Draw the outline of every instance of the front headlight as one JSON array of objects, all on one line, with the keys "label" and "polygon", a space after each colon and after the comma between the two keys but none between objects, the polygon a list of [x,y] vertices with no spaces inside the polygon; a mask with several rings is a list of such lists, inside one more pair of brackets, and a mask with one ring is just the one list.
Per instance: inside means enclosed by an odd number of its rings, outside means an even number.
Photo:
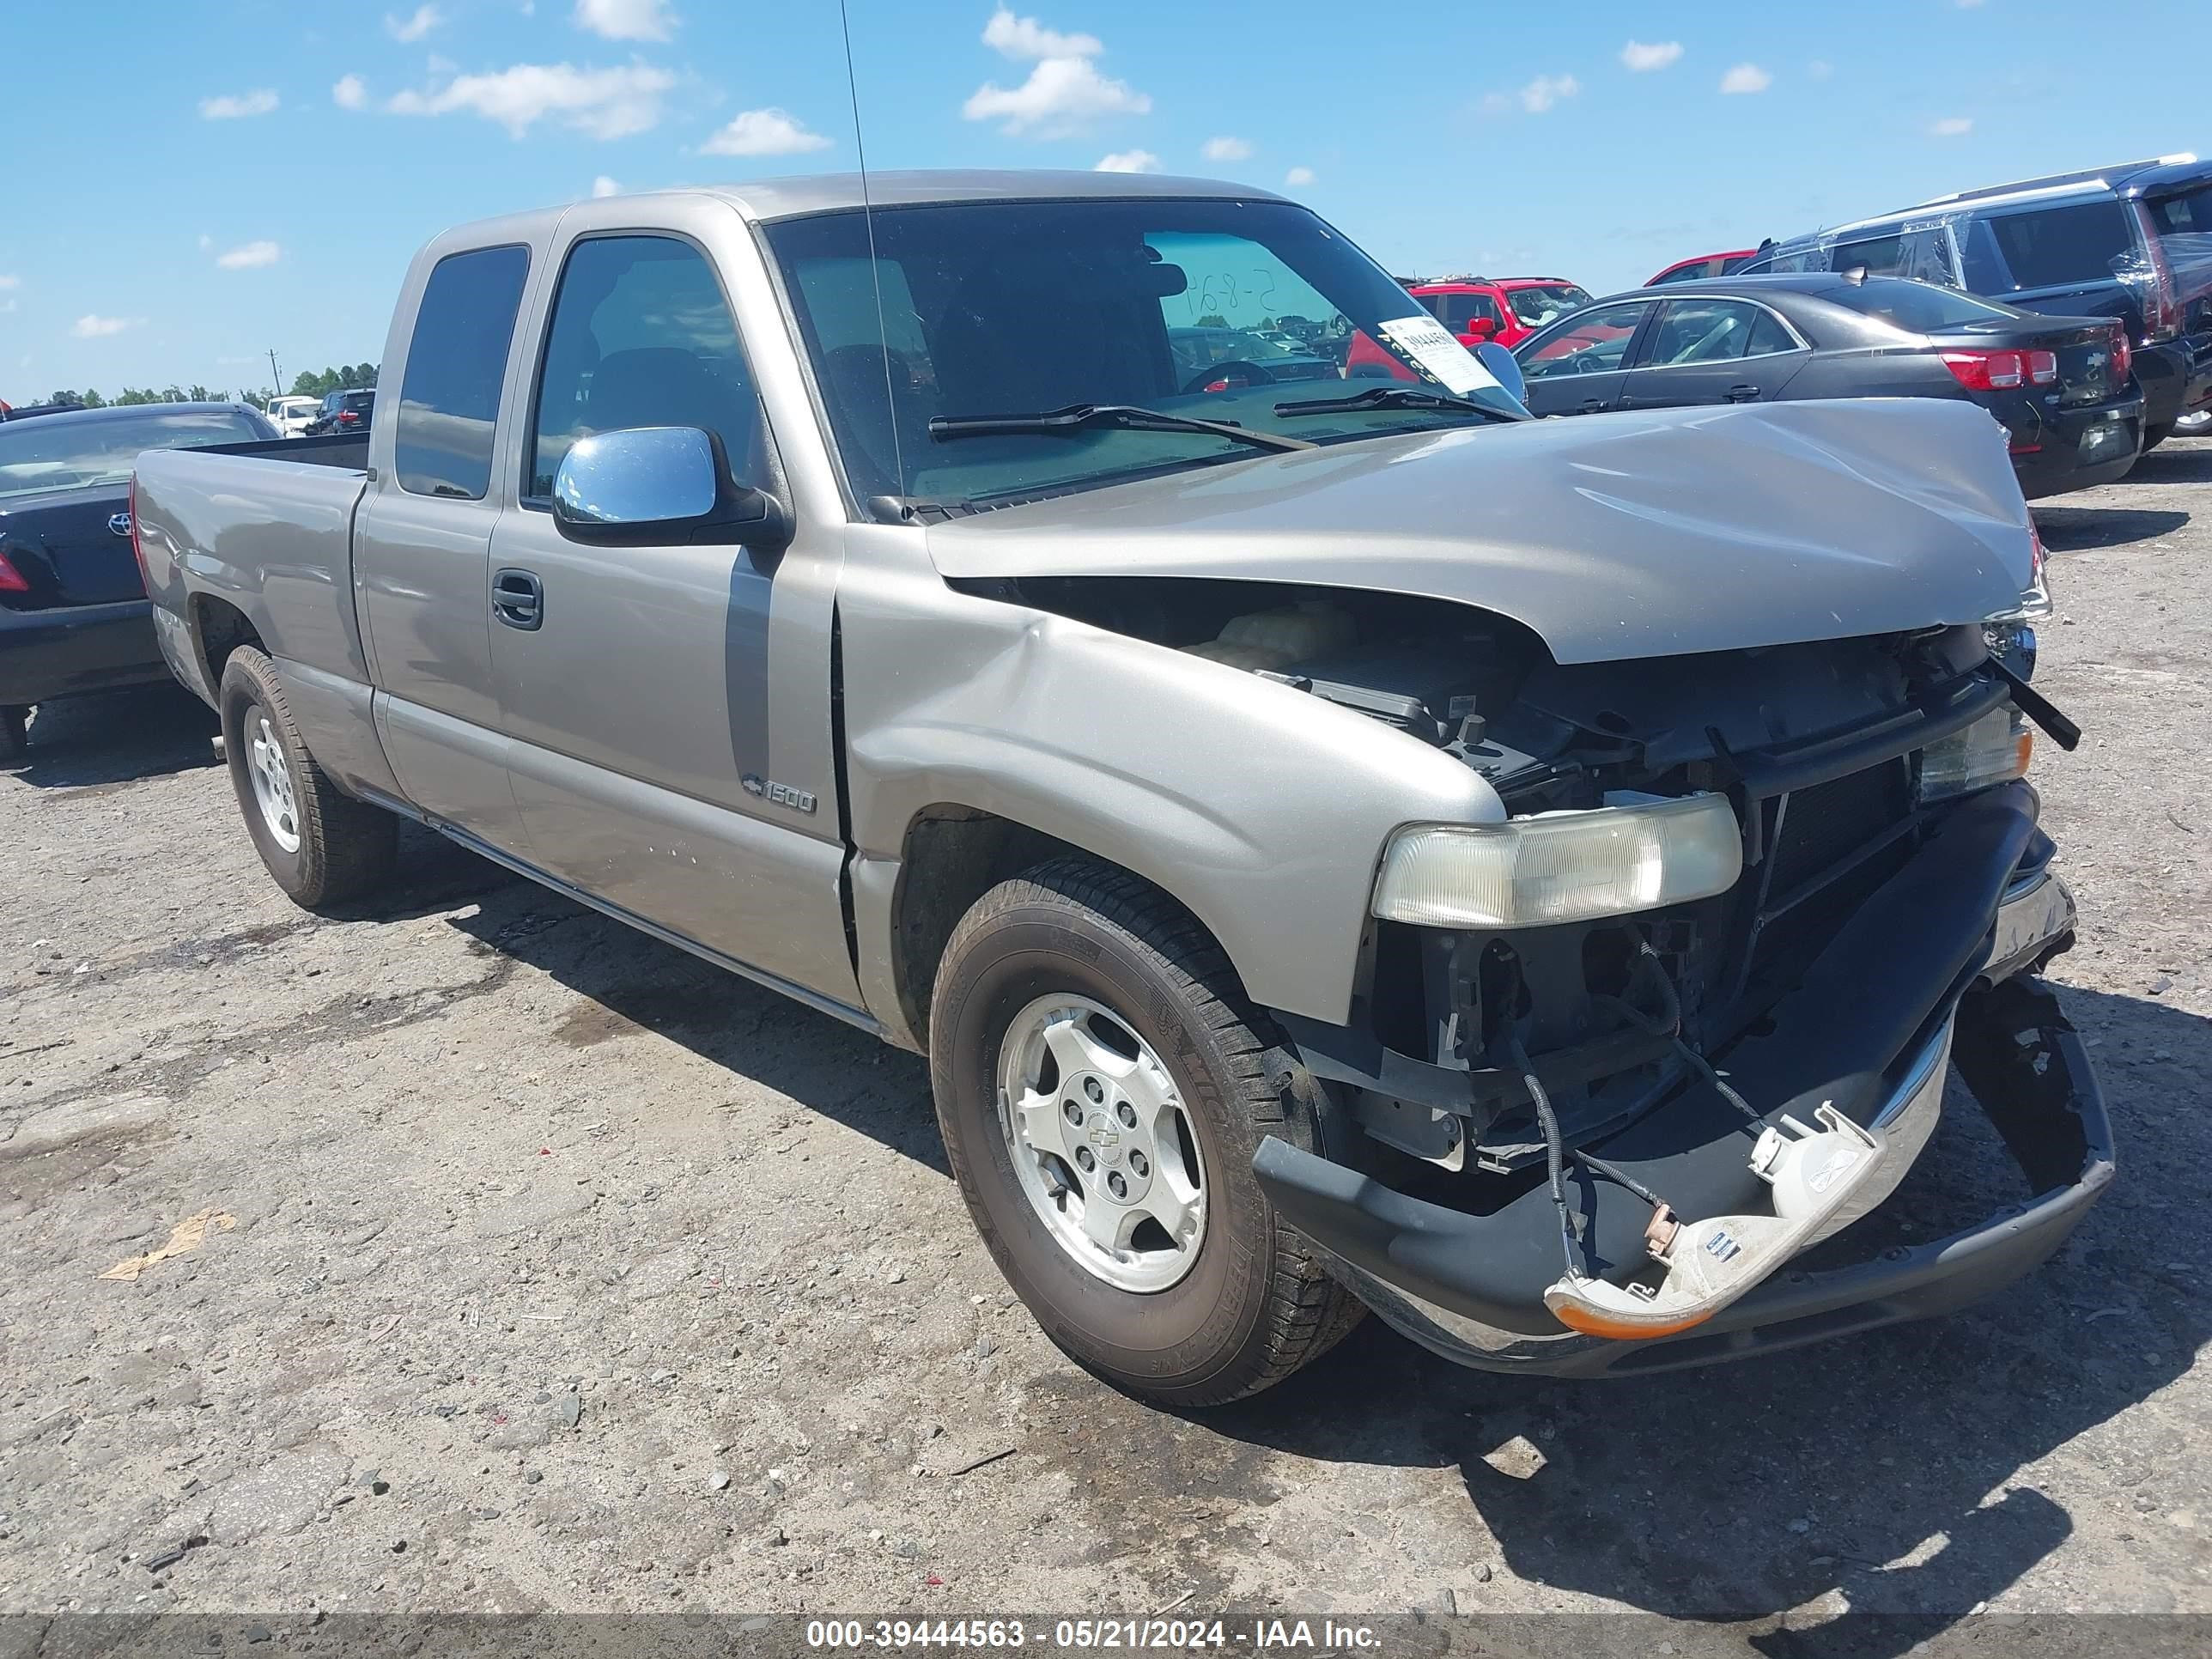
[{"label": "front headlight", "polygon": [[1542,814],[1492,825],[1412,825],[1398,830],[1385,850],[1371,909],[1380,918],[1426,926],[1514,927],[1567,922],[1642,911],[1720,894],[1734,885],[1741,872],[1741,836],[1733,810],[1724,795],[1704,794],[1645,805]]},{"label": "front headlight", "polygon": [[1960,732],[1923,750],[1918,787],[1919,800],[1923,804],[1943,800],[2025,775],[2033,750],[2033,734],[2018,711],[2008,706],[1984,715]]}]

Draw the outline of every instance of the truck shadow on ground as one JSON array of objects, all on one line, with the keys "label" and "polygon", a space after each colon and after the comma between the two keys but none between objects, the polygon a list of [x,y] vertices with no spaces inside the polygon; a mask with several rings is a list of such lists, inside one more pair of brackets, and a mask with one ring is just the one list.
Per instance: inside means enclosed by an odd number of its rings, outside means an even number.
[{"label": "truck shadow on ground", "polygon": [[[553,1026],[554,1039],[571,1048],[592,1047],[651,1033],[668,1039],[736,1075],[778,1092],[942,1175],[949,1175],[932,1104],[925,1061],[825,1014],[818,1013],[525,879],[508,878],[509,885],[485,896],[473,915],[452,918],[452,924],[489,947],[542,971],[586,1000]],[[496,867],[472,859],[493,878],[505,878]]]},{"label": "truck shadow on ground", "polygon": [[37,787],[58,789],[116,788],[149,778],[218,764],[210,742],[221,728],[214,713],[179,685],[158,684],[39,704],[29,723],[26,757],[0,772]]},{"label": "truck shadow on ground", "polygon": [[2146,542],[2177,533],[2191,523],[2191,514],[2180,511],[2135,508],[2037,506],[2033,515],[2047,552],[2063,554]]},{"label": "truck shadow on ground", "polygon": [[[2212,1310],[2197,1289],[2212,1255],[2212,1231],[2199,1206],[2169,1196],[2199,1192],[2212,1155],[2206,1076],[2212,1075],[2212,1022],[2158,1003],[2067,988],[2066,1006],[2097,1051],[2119,1146],[2120,1179],[2056,1259],[1987,1303],[1957,1316],[1724,1367],[1601,1383],[1548,1382],[1462,1372],[1369,1322],[1338,1352],[1267,1396],[1193,1419],[1218,1434],[1328,1462],[1456,1467],[1492,1546],[1470,1537],[1463,1559],[1492,1548],[1522,1581],[1682,1619],[1767,1620],[1832,1591],[1881,1620],[1757,1635],[1768,1652],[1896,1655],[2002,1595],[2073,1534],[2069,1510],[2035,1486],[2033,1466],[2184,1376],[2212,1333]],[[2136,1564],[2132,1583],[2091,1585],[2092,1596],[2125,1601],[2183,1581],[2188,1534],[2166,1520],[2191,1458],[2179,1435],[2151,1421],[2099,1439],[2086,1456],[2112,1503],[2136,1512],[2118,1534]],[[1985,1127],[1956,1089],[1946,1138]],[[2021,1183],[1990,1136],[1975,1161]],[[2156,1146],[2160,1176],[2142,1158],[2130,1170],[2131,1148]]]}]

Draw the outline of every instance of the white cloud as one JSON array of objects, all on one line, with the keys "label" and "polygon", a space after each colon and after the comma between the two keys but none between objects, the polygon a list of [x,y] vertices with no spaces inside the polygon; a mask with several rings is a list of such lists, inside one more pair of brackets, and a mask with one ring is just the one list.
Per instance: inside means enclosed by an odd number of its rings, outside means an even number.
[{"label": "white cloud", "polygon": [[538,121],[549,118],[599,139],[612,139],[649,130],[660,120],[660,96],[676,83],[672,73],[643,64],[585,70],[562,63],[551,65],[520,64],[494,73],[461,76],[431,91],[404,91],[387,101],[386,109],[392,113],[429,116],[465,111],[496,123],[518,140]]},{"label": "white cloud", "polygon": [[349,73],[332,85],[331,93],[333,101],[338,107],[348,110],[360,110],[366,106],[368,100],[367,88],[362,76]]},{"label": "white cloud", "polygon": [[1741,94],[1764,93],[1771,84],[1773,77],[1770,72],[1753,64],[1746,63],[1736,65],[1728,70],[1720,82],[1719,89],[1723,94]]},{"label": "white cloud", "polygon": [[1826,59],[1814,59],[1808,64],[1808,72],[1811,78],[1816,81],[1825,81],[1830,78],[1833,72],[1833,65]]},{"label": "white cloud", "polygon": [[445,20],[435,4],[422,4],[410,16],[403,19],[388,13],[385,15],[384,24],[386,31],[394,40],[404,43],[416,42],[441,25]]},{"label": "white cloud", "polygon": [[963,107],[963,117],[970,121],[1003,120],[1006,134],[1057,137],[1073,135],[1102,116],[1148,113],[1152,100],[1122,81],[1101,75],[1092,60],[1105,50],[1097,37],[1085,33],[1064,33],[1047,27],[1032,17],[1020,17],[1001,4],[986,24],[982,41],[1010,60],[1032,62],[1031,72],[1021,85],[1007,89],[988,81],[969,97]]},{"label": "white cloud", "polygon": [[1939,137],[1948,137],[1963,136],[1972,131],[1974,123],[1971,118],[1950,117],[1936,120],[1929,128],[1929,135]]},{"label": "white cloud", "polygon": [[1678,61],[1685,50],[1679,41],[1647,44],[1631,40],[1620,53],[1620,61],[1632,72],[1649,72],[1665,69]]},{"label": "white cloud", "polygon": [[279,106],[279,96],[273,89],[261,88],[241,94],[228,94],[202,99],[198,106],[202,118],[209,119],[230,119],[258,116],[274,112]]},{"label": "white cloud", "polygon": [[676,21],[667,11],[665,0],[577,0],[574,13],[574,25],[609,40],[664,41],[670,40]]},{"label": "white cloud", "polygon": [[1139,148],[1126,151],[1111,153],[1103,157],[1096,165],[1094,170],[1105,173],[1135,173],[1159,172],[1161,164],[1159,156],[1153,153]]},{"label": "white cloud", "polygon": [[1221,136],[1208,139],[1202,148],[1202,154],[1207,161],[1219,162],[1240,162],[1249,159],[1254,153],[1254,146],[1248,141],[1237,137]]},{"label": "white cloud", "polygon": [[0,314],[13,313],[19,308],[19,303],[12,295],[0,301]]},{"label": "white cloud", "polygon": [[1003,4],[993,15],[981,36],[983,42],[1009,58],[1019,60],[1058,58],[1089,58],[1102,54],[1104,46],[1097,37],[1084,33],[1063,34],[1042,26],[1035,18],[1018,17]]},{"label": "white cloud", "polygon": [[1311,168],[1303,166],[1295,166],[1288,169],[1285,176],[1285,186],[1295,187],[1311,185],[1316,181],[1316,175]]},{"label": "white cloud", "polygon": [[197,239],[197,245],[199,250],[204,252],[210,251],[214,246],[214,239],[210,234],[201,233]]},{"label": "white cloud", "polygon": [[1560,100],[1578,94],[1580,88],[1578,81],[1571,75],[1553,76],[1540,75],[1511,94],[1492,92],[1482,100],[1485,112],[1491,114],[1507,114],[1516,105],[1530,115],[1548,112]]},{"label": "white cloud", "polygon": [[143,319],[126,319],[87,314],[77,319],[70,331],[76,338],[88,339],[112,337],[143,322]]},{"label": "white cloud", "polygon": [[809,153],[831,148],[832,139],[815,132],[780,108],[770,107],[741,112],[701,146],[702,154],[741,156],[765,156]]},{"label": "white cloud", "polygon": [[17,276],[10,274],[0,274],[0,291],[10,291],[19,289],[21,285],[21,278]]},{"label": "white cloud", "polygon": [[590,194],[594,198],[609,197],[620,193],[621,187],[617,181],[607,175],[602,174],[596,176],[592,184]]},{"label": "white cloud", "polygon": [[216,263],[221,269],[232,270],[259,268],[276,264],[282,256],[281,246],[274,241],[264,240],[249,242],[227,251],[217,257]]},{"label": "white cloud", "polygon": [[1152,100],[1122,81],[1101,76],[1088,57],[1040,58],[1022,86],[1008,89],[989,82],[972,94],[963,106],[963,118],[972,121],[1003,119],[1006,134],[1053,137],[1070,135],[1091,121],[1105,116],[1148,113]]}]

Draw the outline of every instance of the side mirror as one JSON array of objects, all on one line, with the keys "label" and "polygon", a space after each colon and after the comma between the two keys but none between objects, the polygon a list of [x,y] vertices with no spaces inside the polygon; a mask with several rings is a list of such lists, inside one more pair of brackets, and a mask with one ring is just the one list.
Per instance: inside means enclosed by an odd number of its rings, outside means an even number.
[{"label": "side mirror", "polygon": [[1469,320],[1466,326],[1468,333],[1486,340],[1496,331],[1497,325],[1492,319],[1476,318]]},{"label": "side mirror", "polygon": [[1519,364],[1511,351],[1492,341],[1485,340],[1474,348],[1474,356],[1516,402],[1526,404],[1526,382]]},{"label": "side mirror", "polygon": [[732,477],[720,438],[707,430],[689,427],[633,428],[586,436],[573,442],[556,469],[551,510],[561,533],[573,540],[594,544],[731,543],[761,550],[780,550],[791,539],[792,526],[782,503],[764,490],[739,484]]}]

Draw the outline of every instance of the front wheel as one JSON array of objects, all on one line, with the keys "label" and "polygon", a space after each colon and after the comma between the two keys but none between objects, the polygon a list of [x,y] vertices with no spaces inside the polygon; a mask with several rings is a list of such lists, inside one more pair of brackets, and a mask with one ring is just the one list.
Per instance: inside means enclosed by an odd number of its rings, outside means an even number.
[{"label": "front wheel", "polygon": [[227,659],[220,683],[219,700],[226,759],[245,821],[265,868],[290,896],[305,908],[316,909],[356,897],[380,885],[388,876],[395,858],[397,821],[389,812],[345,794],[314,760],[297,727],[272,661],[258,648],[240,646]]},{"label": "front wheel", "polygon": [[1319,1146],[1321,1095],[1247,1002],[1221,950],[1186,912],[1139,879],[1085,859],[1066,857],[990,890],[956,928],[939,970],[931,1012],[932,1085],[951,1164],[979,1231],[1006,1278],[1063,1352],[1114,1386],[1174,1407],[1216,1404],[1261,1391],[1325,1351],[1356,1323],[1363,1310],[1275,1216],[1249,1170],[1259,1141],[1271,1133],[1307,1150]]},{"label": "front wheel", "polygon": [[0,706],[0,763],[13,763],[23,758],[27,750],[27,723],[31,709],[26,706]]}]

